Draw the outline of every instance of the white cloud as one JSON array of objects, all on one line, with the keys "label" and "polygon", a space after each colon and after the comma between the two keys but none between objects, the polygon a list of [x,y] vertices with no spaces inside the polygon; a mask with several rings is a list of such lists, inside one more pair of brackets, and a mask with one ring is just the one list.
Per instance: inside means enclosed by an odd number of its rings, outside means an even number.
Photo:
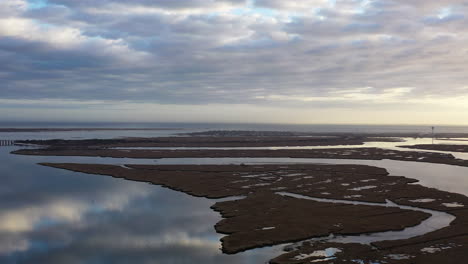
[{"label": "white cloud", "polygon": [[363,102],[367,103],[369,102],[379,104],[385,104],[399,102],[405,98],[413,89],[413,88],[406,87],[385,89],[381,91],[373,89],[372,87],[363,87],[365,88],[347,89],[333,91],[325,95],[321,96],[293,95],[279,95],[257,96],[256,99],[275,101],[288,101],[311,102],[337,102],[350,103]]},{"label": "white cloud", "polygon": [[326,7],[331,7],[334,5],[334,1],[324,0],[304,0],[294,1],[268,0],[256,0],[256,5],[260,7],[264,7],[281,10],[286,10],[303,11],[307,12],[317,8]]},{"label": "white cloud", "polygon": [[[9,0],[1,3],[12,12],[8,15],[0,13],[0,60],[10,62],[0,65],[0,75],[3,81],[2,97],[12,99],[40,99],[54,98],[81,101],[123,101],[178,105],[223,104],[288,104],[292,101],[305,102],[319,102],[332,108],[337,102],[351,106],[377,101],[410,103],[419,98],[459,98],[463,98],[464,92],[458,88],[466,86],[468,79],[465,71],[468,66],[466,43],[468,39],[466,17],[467,5],[460,1],[412,1],[386,0],[364,1],[347,0],[327,1],[283,1],[269,0],[247,1],[123,1],[119,0],[87,1],[53,0],[47,7],[27,11],[24,0]],[[370,90],[358,89],[350,92],[355,87],[374,87]]]}]

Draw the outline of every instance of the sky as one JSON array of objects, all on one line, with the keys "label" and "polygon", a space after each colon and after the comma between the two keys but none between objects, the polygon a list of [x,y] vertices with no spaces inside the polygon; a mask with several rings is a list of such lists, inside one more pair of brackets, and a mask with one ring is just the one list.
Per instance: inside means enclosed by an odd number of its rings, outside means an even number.
[{"label": "sky", "polygon": [[0,0],[0,121],[218,122],[320,124],[439,124],[468,125],[468,18],[468,1],[448,0],[305,0],[297,1],[263,0]]}]

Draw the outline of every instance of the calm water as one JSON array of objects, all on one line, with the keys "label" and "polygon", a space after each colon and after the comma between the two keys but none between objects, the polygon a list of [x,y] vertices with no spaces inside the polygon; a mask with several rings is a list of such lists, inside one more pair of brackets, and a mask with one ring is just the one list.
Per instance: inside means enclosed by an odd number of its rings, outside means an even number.
[{"label": "calm water", "polygon": [[[94,127],[105,128],[175,128],[192,131],[221,130],[252,130],[275,131],[286,131],[307,132],[320,133],[333,132],[338,133],[342,132],[349,133],[431,133],[431,125],[316,125],[296,125],[274,124],[253,124],[231,123],[45,123],[23,122],[0,122],[0,127],[31,128],[72,128],[81,127],[90,128]],[[436,132],[445,133],[468,133],[468,126],[436,126]]]},{"label": "calm water", "polygon": [[[163,164],[196,163],[283,162],[313,162],[366,164],[385,167],[394,175],[403,175],[419,179],[423,185],[466,194],[468,189],[468,168],[426,163],[390,161],[314,160],[280,159],[172,159],[156,160],[116,159],[80,157],[51,157],[21,156],[8,154],[17,147],[0,147],[0,178],[3,183],[0,187],[0,263],[12,264],[29,263],[78,263],[83,264],[110,263],[162,263],[167,264],[210,263],[264,263],[271,258],[280,254],[279,247],[260,249],[234,255],[221,254],[219,240],[222,236],[215,232],[213,225],[220,220],[220,215],[208,208],[216,201],[200,198],[196,198],[153,185],[122,180],[109,177],[83,174],[39,166],[37,162],[84,162],[121,164],[130,163]],[[87,131],[27,133],[0,133],[0,139],[67,138],[106,138],[130,136],[166,136],[181,130],[166,131]],[[190,128],[195,132],[199,128]]]},{"label": "calm water", "polygon": [[201,130],[177,129],[172,130],[125,130],[93,131],[61,131],[39,132],[19,132],[15,133],[5,132],[0,132],[0,139],[5,140],[22,140],[45,139],[43,140],[52,139],[70,139],[74,140],[85,139],[108,139],[112,138],[135,137],[153,137],[176,136],[180,133],[192,132],[196,132]]},{"label": "calm water", "polygon": [[[142,160],[80,157],[53,157],[21,156],[8,154],[16,147],[1,147],[0,152],[0,169],[3,182],[0,192],[0,263],[90,263],[175,263],[179,264],[192,263],[264,263],[271,258],[281,253],[281,246],[250,251],[235,255],[224,255],[219,251],[221,235],[217,234],[212,226],[220,220],[220,216],[208,208],[216,201],[191,196],[152,185],[103,176],[90,175],[40,166],[35,162],[87,162],[92,160],[110,164],[141,163],[149,164],[153,160]],[[460,193],[468,194],[468,168],[435,164],[429,164],[413,162],[310,159],[246,159],[163,159],[156,162],[160,164],[220,164],[249,162],[260,163],[303,163],[360,164],[373,165],[387,168],[394,175],[405,175],[422,180],[422,185]]]},{"label": "calm water", "polygon": [[432,152],[450,154],[459,159],[464,159],[468,160],[468,153],[459,152],[441,151],[403,148],[399,146],[405,146],[420,144],[445,144],[468,145],[468,138],[461,138],[457,140],[448,140],[444,139],[442,140],[427,138],[401,138],[402,142],[366,142],[361,145],[343,145],[321,146],[301,146],[259,147],[216,147],[218,148],[210,147],[118,147],[114,149],[132,150],[130,149],[153,150],[165,150],[163,149],[177,150],[210,149],[236,150],[243,149],[267,149],[271,150],[290,149],[330,149],[353,148],[380,148],[384,149],[411,152],[417,151],[420,152]]},{"label": "calm water", "polygon": [[[70,263],[94,264],[99,263],[205,263],[209,264],[230,263],[263,263],[280,252],[275,249],[265,249],[252,251],[236,255],[223,255],[219,249],[221,235],[216,234],[213,225],[220,220],[220,215],[208,208],[216,201],[193,197],[153,185],[122,180],[104,176],[89,175],[44,167],[34,164],[42,158],[10,155],[11,147],[0,147],[0,177],[2,181],[0,188],[0,263],[10,264],[29,263],[33,264]],[[65,158],[71,162],[75,159]]]}]

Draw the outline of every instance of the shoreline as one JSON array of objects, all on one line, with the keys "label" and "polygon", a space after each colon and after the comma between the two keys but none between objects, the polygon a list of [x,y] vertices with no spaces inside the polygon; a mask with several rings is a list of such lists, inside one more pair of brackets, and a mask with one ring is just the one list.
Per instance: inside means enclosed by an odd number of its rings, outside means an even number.
[{"label": "shoreline", "polygon": [[399,147],[411,149],[420,150],[425,150],[444,151],[457,152],[464,153],[468,153],[468,145],[464,145],[444,144],[433,144],[435,145],[429,144],[416,144],[418,145],[406,146],[399,146]]},{"label": "shoreline", "polygon": [[82,147],[78,148],[69,146],[64,148],[53,147],[41,149],[22,149],[12,152],[12,154],[22,155],[45,156],[69,156],[119,158],[146,159],[181,158],[304,158],[327,159],[344,159],[367,160],[380,160],[387,159],[401,161],[408,161],[443,164],[468,167],[468,160],[457,159],[452,154],[411,151],[401,151],[376,148],[354,148],[312,149],[283,149],[275,150],[245,149],[235,150],[231,149],[227,150],[206,149],[200,150],[163,150],[126,149],[90,148]]},{"label": "shoreline", "polygon": [[152,130],[156,131],[161,130],[159,131],[172,130],[187,130],[184,128],[0,128],[0,133],[13,133],[18,132],[16,133],[33,132],[61,132],[84,131],[152,131]]},{"label": "shoreline", "polygon": [[[451,263],[444,260],[454,255],[461,258],[466,255],[468,244],[468,197],[461,194],[452,193],[418,185],[418,180],[389,174],[386,169],[365,165],[294,164],[182,165],[93,164],[60,162],[56,163],[39,163],[44,166],[90,174],[101,175],[154,184],[193,196],[212,199],[242,197],[234,200],[216,202],[211,208],[220,213],[223,219],[214,226],[217,232],[225,235],[221,240],[223,253],[234,254],[248,250],[287,243],[297,243],[293,250],[271,260],[275,264],[295,264],[301,261],[330,263],[313,253],[320,249],[339,248],[333,263],[346,263],[346,259],[365,260],[374,263],[386,263],[394,252],[409,258],[393,259],[391,263],[399,264],[420,263],[428,264]],[[245,136],[241,137],[175,137],[92,140],[66,140],[20,141],[20,143],[39,144],[45,148],[21,149],[11,153],[15,154],[39,156],[79,156],[142,159],[177,158],[317,158],[332,159],[391,160],[435,163],[468,167],[468,160],[457,159],[451,154],[430,152],[404,151],[376,148],[284,149],[275,150],[261,149],[202,149],[198,150],[144,149],[116,149],[112,147],[171,146],[247,146],[293,144],[327,146],[362,143],[374,140],[364,137],[324,137],[318,138],[298,137]],[[427,209],[453,216],[455,220],[448,226],[419,235],[397,240],[385,239],[374,241],[368,244],[342,243],[332,239],[316,239],[330,236],[347,237],[400,232],[419,225],[428,219]],[[396,204],[401,207],[373,206],[365,203]],[[332,200],[349,201],[357,204],[339,204],[327,202]],[[384,142],[399,142],[394,139],[378,138]],[[427,248],[439,249],[427,256]],[[298,197],[285,196],[280,193],[288,193]],[[407,208],[420,208],[416,212]],[[314,199],[304,199],[300,197],[311,197]]]},{"label": "shoreline", "polygon": [[[216,203],[212,208],[222,214],[223,218],[215,227],[218,233],[227,234],[222,240],[223,252],[232,254],[254,248],[307,240],[313,237],[324,237],[331,233],[345,235],[358,235],[363,233],[400,230],[417,224],[428,216],[393,209],[389,211],[371,207],[337,205],[287,197],[281,197],[276,194],[278,187],[284,187],[280,191],[329,199],[343,199],[382,203],[388,199],[402,205],[412,206],[449,213],[458,217],[449,227],[417,237],[404,240],[371,243],[372,247],[363,245],[369,256],[379,256],[378,260],[384,260],[386,255],[399,250],[403,252],[409,248],[419,245],[418,250],[410,249],[415,259],[421,257],[416,253],[430,245],[435,246],[442,239],[459,241],[463,238],[463,244],[452,249],[460,254],[467,251],[462,245],[467,245],[468,239],[464,232],[468,218],[468,210],[464,208],[450,208],[442,204],[468,204],[468,197],[462,195],[445,192],[413,184],[417,181],[403,177],[391,176],[383,169],[375,167],[358,165],[125,165],[125,167],[113,165],[60,163],[54,164],[47,163],[41,165],[85,173],[103,175],[135,181],[149,182],[197,197],[220,198],[244,196],[247,198]],[[297,249],[274,259],[271,263],[295,263],[293,258],[310,250],[310,246],[304,245]],[[411,263],[442,263],[445,254],[453,254],[453,250],[445,250],[432,255],[433,261],[420,262],[416,261]],[[339,257],[366,257],[362,254],[355,256],[356,252],[345,250]],[[344,249],[351,245],[332,242],[322,241],[316,245],[332,244]],[[433,198],[432,202],[418,202],[424,198]],[[362,197],[347,197],[358,192]],[[369,184],[376,187],[365,188]],[[367,218],[365,212],[371,213]],[[373,247],[379,248],[377,253]],[[311,257],[307,260],[318,259]],[[334,227],[337,222],[341,224]]]}]

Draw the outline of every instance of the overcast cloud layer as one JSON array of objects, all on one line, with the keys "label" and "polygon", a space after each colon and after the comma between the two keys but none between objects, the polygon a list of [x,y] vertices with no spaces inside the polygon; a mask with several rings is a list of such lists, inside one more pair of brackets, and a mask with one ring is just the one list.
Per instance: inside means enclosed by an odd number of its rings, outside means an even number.
[{"label": "overcast cloud layer", "polygon": [[[197,115],[206,115],[205,121],[243,121],[241,116],[255,108],[259,113],[253,121],[264,120],[270,111],[292,111],[329,113],[331,119],[340,122],[339,116],[356,111],[383,111],[394,123],[400,111],[406,110],[414,114],[406,123],[421,119],[421,112],[428,112],[440,122],[442,118],[468,109],[465,105],[468,98],[468,21],[466,17],[468,2],[452,0],[304,0],[298,1],[264,0],[249,1],[237,0],[50,0],[46,1],[0,0],[0,106],[11,115],[18,109],[27,111],[10,118],[26,119],[32,112],[61,109],[75,113],[88,114],[83,108],[94,108],[101,118],[109,118],[111,112],[141,113],[148,109],[170,113],[167,121],[187,121],[178,117],[192,107]],[[220,108],[236,110],[239,114],[232,118],[212,115]],[[353,122],[372,122],[372,116]],[[301,114],[294,122],[307,122]],[[285,116],[277,122],[292,120]]]}]

